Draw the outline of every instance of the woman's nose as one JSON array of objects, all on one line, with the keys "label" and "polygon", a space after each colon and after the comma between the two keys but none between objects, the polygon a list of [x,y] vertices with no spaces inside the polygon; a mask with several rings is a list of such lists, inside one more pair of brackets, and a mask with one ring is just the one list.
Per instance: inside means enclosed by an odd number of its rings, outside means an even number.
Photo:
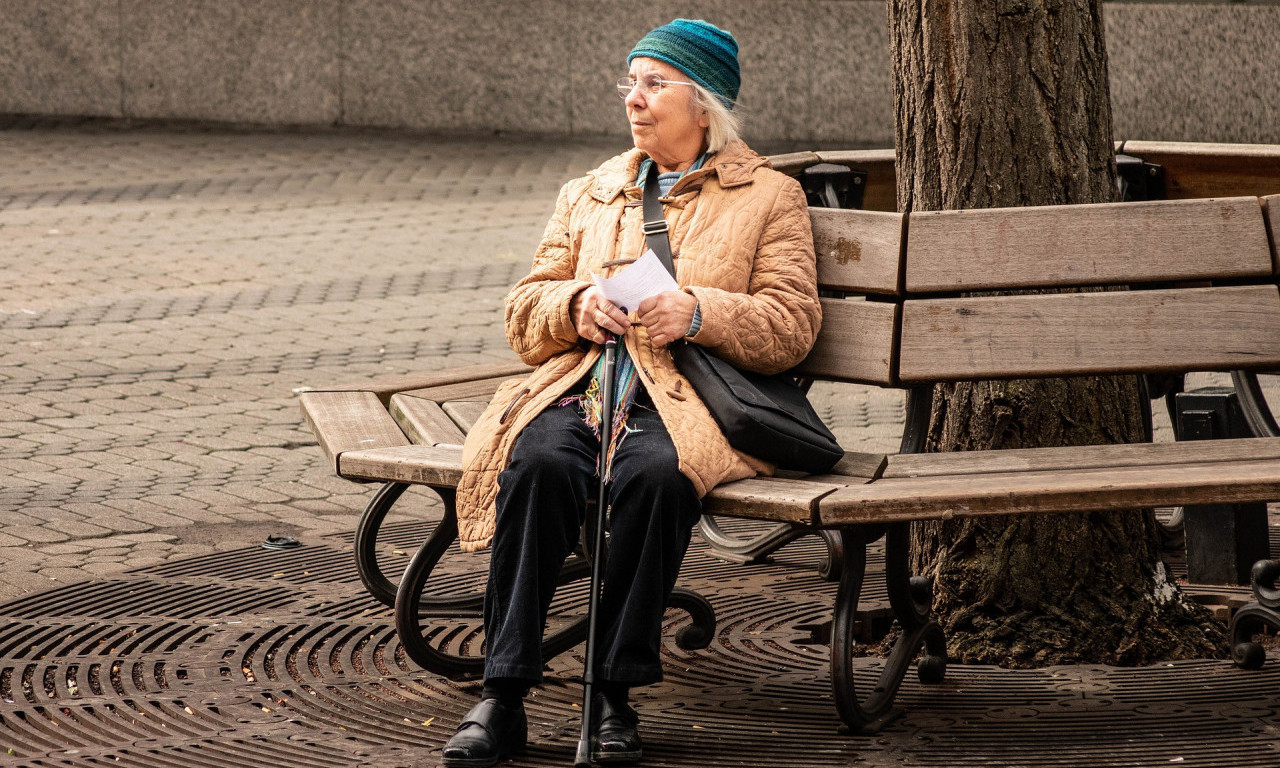
[{"label": "woman's nose", "polygon": [[646,104],[642,88],[638,86],[631,89],[624,102],[629,107],[635,109],[640,109],[644,108]]}]

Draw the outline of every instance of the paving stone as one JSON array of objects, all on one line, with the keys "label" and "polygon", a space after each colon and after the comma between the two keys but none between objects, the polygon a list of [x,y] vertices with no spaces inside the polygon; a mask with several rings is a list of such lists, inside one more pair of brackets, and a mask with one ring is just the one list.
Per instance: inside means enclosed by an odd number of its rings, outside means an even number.
[{"label": "paving stone", "polygon": [[274,491],[257,484],[235,483],[228,483],[220,487],[222,492],[251,502],[272,503],[288,501],[291,497]]},{"label": "paving stone", "polygon": [[107,578],[117,576],[131,569],[132,566],[122,561],[103,561],[97,562],[90,560],[84,563],[78,570],[90,577]]},{"label": "paving stone", "polygon": [[146,531],[153,527],[149,524],[129,517],[121,516],[114,516],[100,515],[94,519],[94,522],[103,527],[116,532],[135,532]]},{"label": "paving stone", "polygon": [[111,529],[79,521],[56,521],[48,524],[48,528],[79,538],[87,538],[106,535],[111,533]]},{"label": "paving stone", "polygon": [[[57,582],[36,572],[15,568],[11,570],[7,569],[4,578],[0,582],[0,597],[7,599],[14,599],[28,594],[42,592],[58,586]],[[76,581],[83,581],[85,577],[83,575]]]},{"label": "paving stone", "polygon": [[50,543],[67,541],[70,537],[69,535],[49,528],[45,526],[21,525],[9,525],[5,527],[4,532],[13,538],[30,543]]},{"label": "paving stone", "polygon": [[38,551],[48,555],[71,555],[82,554],[93,551],[99,546],[101,546],[101,540],[77,540],[54,544],[40,546]]},{"label": "paving stone", "polygon": [[194,517],[189,517],[178,514],[145,510],[138,510],[130,513],[129,518],[154,528],[177,527],[188,525],[194,521]]},{"label": "paving stone", "polygon": [[350,507],[334,504],[324,500],[316,499],[302,499],[291,503],[291,506],[295,509],[314,514],[321,515],[349,514],[353,511]]},{"label": "paving stone", "polygon": [[132,550],[130,547],[107,547],[103,548],[94,548],[89,550],[86,560],[89,562],[112,560],[117,560],[129,554]]},{"label": "paving stone", "polygon": [[76,583],[86,580],[82,566],[79,567],[53,567],[41,568],[38,572],[39,575],[52,582],[69,583]]}]

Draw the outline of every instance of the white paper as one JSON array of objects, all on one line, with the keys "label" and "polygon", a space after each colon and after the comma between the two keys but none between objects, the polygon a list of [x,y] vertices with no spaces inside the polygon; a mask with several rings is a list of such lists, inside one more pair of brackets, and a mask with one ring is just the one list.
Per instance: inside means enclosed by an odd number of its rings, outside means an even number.
[{"label": "white paper", "polygon": [[621,270],[612,277],[604,277],[591,273],[596,285],[607,299],[615,305],[629,312],[637,310],[641,302],[648,298],[671,290],[681,290],[675,280],[663,265],[654,252],[650,249],[634,262]]}]

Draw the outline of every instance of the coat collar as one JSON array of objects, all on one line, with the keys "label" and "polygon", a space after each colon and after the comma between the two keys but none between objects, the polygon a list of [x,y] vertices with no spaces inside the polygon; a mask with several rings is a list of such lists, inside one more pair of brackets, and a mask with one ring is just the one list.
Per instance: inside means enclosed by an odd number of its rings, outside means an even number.
[{"label": "coat collar", "polygon": [[[739,139],[730,144],[710,158],[702,168],[681,179],[675,191],[686,191],[699,188],[712,174],[716,175],[720,186],[727,189],[752,183],[754,171],[762,167],[768,167],[768,160],[758,155]],[[634,185],[639,168],[646,155],[638,149],[633,149],[612,158],[587,175],[591,180],[589,195],[603,203],[608,203]]]}]

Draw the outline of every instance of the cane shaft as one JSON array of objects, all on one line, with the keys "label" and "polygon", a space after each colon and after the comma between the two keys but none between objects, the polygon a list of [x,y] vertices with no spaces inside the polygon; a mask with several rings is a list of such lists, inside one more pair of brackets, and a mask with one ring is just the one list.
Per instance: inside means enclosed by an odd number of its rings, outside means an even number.
[{"label": "cane shaft", "polygon": [[591,563],[590,590],[588,605],[588,630],[586,642],[581,732],[574,764],[576,768],[585,768],[591,765],[590,752],[591,727],[594,717],[595,656],[597,643],[597,631],[598,607],[603,578],[603,565],[605,557],[605,531],[608,500],[609,462],[608,450],[612,444],[613,421],[615,407],[616,341],[611,335],[605,345],[603,369],[601,373],[600,392],[601,396],[600,433],[601,443],[598,464],[599,483],[597,493],[597,502],[590,546]]}]

